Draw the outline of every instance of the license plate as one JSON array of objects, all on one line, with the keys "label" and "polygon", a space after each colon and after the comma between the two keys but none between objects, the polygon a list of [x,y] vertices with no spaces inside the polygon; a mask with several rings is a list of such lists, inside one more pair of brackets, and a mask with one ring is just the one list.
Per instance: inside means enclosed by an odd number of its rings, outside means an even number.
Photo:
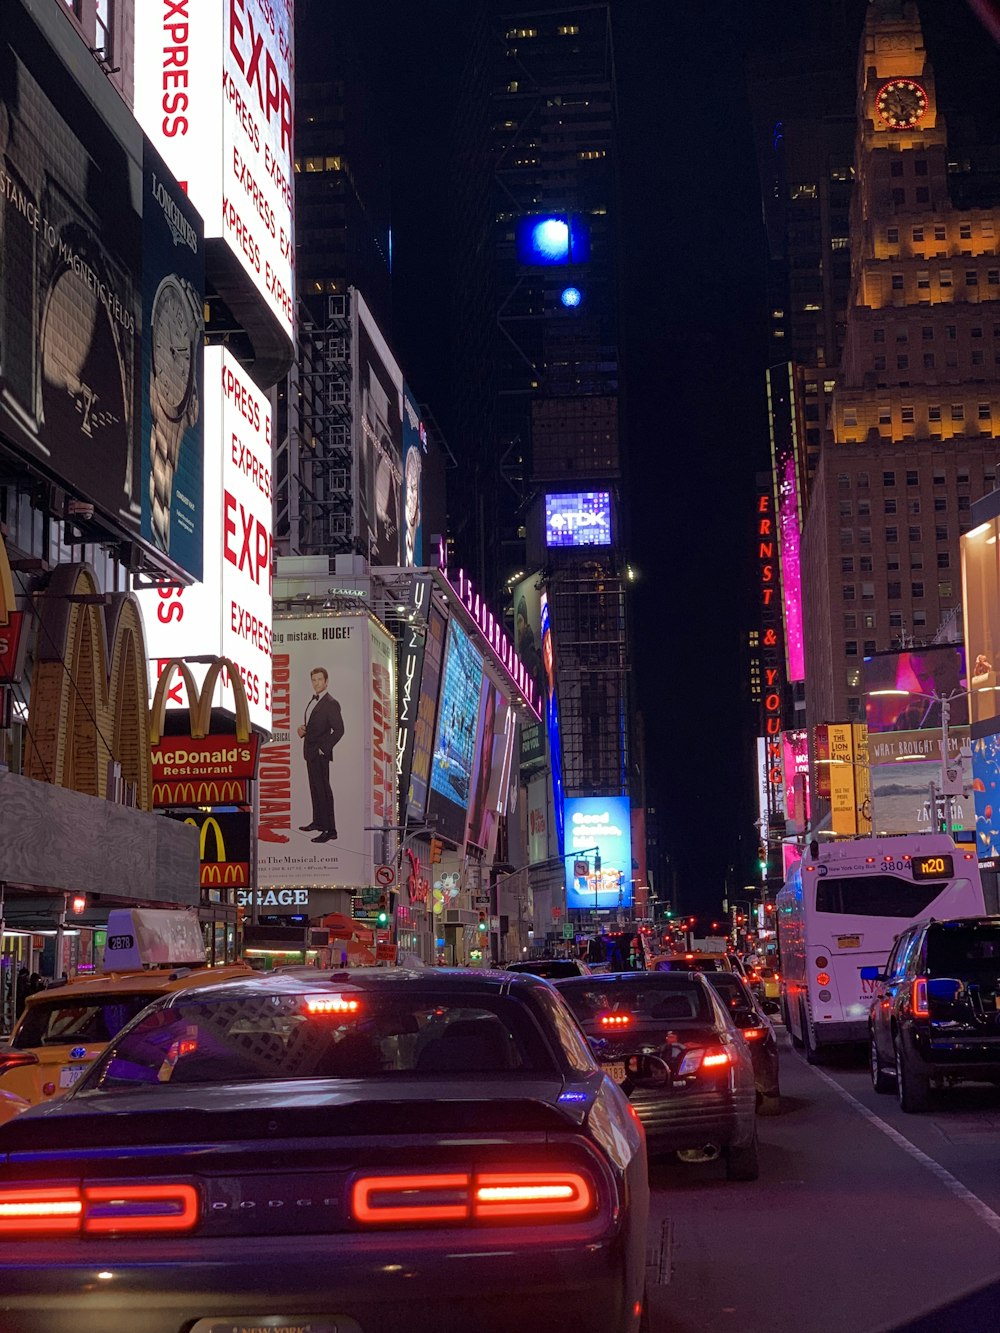
[{"label": "license plate", "polygon": [[861,937],[856,935],[837,936],[837,944],[839,949],[845,949],[850,948],[852,949],[859,948],[861,944]]},{"label": "license plate", "polygon": [[604,1069],[617,1084],[622,1084],[625,1080],[627,1076],[627,1070],[624,1062],[612,1062],[604,1065]]},{"label": "license plate", "polygon": [[59,1078],[59,1087],[62,1089],[67,1089],[72,1087],[86,1071],[87,1066],[83,1065],[76,1066],[61,1067]]}]

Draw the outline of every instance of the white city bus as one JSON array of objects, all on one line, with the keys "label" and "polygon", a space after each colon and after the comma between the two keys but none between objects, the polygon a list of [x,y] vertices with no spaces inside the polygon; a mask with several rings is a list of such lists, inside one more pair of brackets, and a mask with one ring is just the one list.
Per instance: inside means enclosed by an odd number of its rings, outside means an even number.
[{"label": "white city bus", "polygon": [[909,834],[810,844],[801,861],[792,868],[775,902],[781,966],[781,1011],[794,1043],[804,1046],[808,1061],[815,1063],[821,1048],[830,1044],[867,1041],[867,1019],[874,983],[861,978],[862,967],[885,964],[894,939],[912,920],[928,917],[944,918],[983,915],[986,910],[974,845],[958,845],[945,834]]}]

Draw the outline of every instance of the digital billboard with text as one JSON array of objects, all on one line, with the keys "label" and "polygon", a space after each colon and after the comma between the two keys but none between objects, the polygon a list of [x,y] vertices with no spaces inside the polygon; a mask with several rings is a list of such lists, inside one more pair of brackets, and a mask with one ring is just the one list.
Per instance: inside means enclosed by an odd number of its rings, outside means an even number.
[{"label": "digital billboard with text", "polygon": [[289,0],[140,0],[135,5],[135,114],[204,219],[206,237],[223,238],[289,339],[293,337],[294,320],[292,211],[293,197],[293,85],[292,6]]},{"label": "digital billboard with text", "polygon": [[[229,352],[218,346],[205,349],[205,373],[204,566],[202,582],[186,588],[168,587],[144,590],[137,594],[142,605],[152,689],[166,661],[173,657],[209,655],[229,657],[241,670],[254,726],[271,730],[271,544],[272,522],[271,485],[271,422],[269,401]],[[233,710],[232,689],[220,683],[215,705]],[[180,680],[169,695],[169,707],[188,707]],[[193,667],[196,676],[206,668]]]},{"label": "digital billboard with text", "polygon": [[[568,908],[584,909],[630,907],[633,899],[633,884],[630,801],[627,797],[598,797],[565,798],[564,806],[567,903]],[[587,865],[586,873],[575,873],[584,861]],[[595,865],[598,854],[600,858],[600,869]]]},{"label": "digital billboard with text", "polygon": [[435,747],[431,775],[428,815],[432,820],[436,817],[436,831],[457,845],[464,842],[473,773],[480,699],[484,679],[483,659],[470,638],[454,619],[448,622],[447,649],[441,687]]}]

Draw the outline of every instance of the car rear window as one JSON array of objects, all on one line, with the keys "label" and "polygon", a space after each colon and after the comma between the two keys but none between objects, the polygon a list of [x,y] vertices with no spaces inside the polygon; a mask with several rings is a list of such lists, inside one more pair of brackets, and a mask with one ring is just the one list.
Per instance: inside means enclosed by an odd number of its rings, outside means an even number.
[{"label": "car rear window", "polygon": [[716,957],[694,959],[678,958],[661,958],[655,965],[654,971],[691,972],[710,972],[727,970],[722,962]]},{"label": "car rear window", "polygon": [[340,993],[259,993],[252,996],[184,999],[146,1014],[109,1048],[85,1083],[84,1091],[105,1092],[137,1084],[198,1084],[312,1078],[349,1079],[377,1077],[463,1075],[508,1077],[522,1073],[559,1072],[536,1024],[520,1000],[501,996],[462,996],[394,991],[392,995],[346,990]]},{"label": "car rear window", "polygon": [[147,992],[139,994],[105,995],[99,999],[71,1000],[67,997],[34,1003],[26,1007],[22,1022],[12,1039],[12,1045],[19,1049],[61,1044],[104,1043],[109,1041],[154,998]]},{"label": "car rear window", "polygon": [[955,976],[961,979],[986,972],[994,979],[1000,972],[1000,925],[984,923],[957,923],[937,926],[928,932],[926,949],[928,970],[933,976]]},{"label": "car rear window", "polygon": [[551,959],[512,965],[509,970],[526,973],[547,979],[557,979],[575,977],[581,975],[579,966],[572,960]]},{"label": "car rear window", "polygon": [[724,972],[712,972],[707,974],[707,979],[730,1011],[751,1011],[752,1003],[742,982],[738,976]]},{"label": "car rear window", "polygon": [[676,981],[610,982],[601,980],[596,984],[586,982],[564,984],[559,989],[578,1019],[585,1025],[594,1023],[602,1015],[614,1012],[628,1012],[638,1020],[710,1022],[714,1019],[708,997],[702,986],[678,979]]}]

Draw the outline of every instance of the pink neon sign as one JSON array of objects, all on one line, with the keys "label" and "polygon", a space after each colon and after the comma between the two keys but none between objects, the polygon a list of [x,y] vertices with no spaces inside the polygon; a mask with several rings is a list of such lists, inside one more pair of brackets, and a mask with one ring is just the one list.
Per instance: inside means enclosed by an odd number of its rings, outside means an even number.
[{"label": "pink neon sign", "polygon": [[443,567],[441,573],[471,616],[480,632],[487,642],[494,656],[498,660],[534,715],[540,719],[541,715],[534,682],[521,661],[501,622],[496,619],[463,571],[459,570],[454,581]]},{"label": "pink neon sign", "polygon": [[790,681],[802,681],[805,677],[804,658],[798,493],[794,455],[789,454],[784,461],[779,490],[779,528],[781,567],[788,677]]}]

